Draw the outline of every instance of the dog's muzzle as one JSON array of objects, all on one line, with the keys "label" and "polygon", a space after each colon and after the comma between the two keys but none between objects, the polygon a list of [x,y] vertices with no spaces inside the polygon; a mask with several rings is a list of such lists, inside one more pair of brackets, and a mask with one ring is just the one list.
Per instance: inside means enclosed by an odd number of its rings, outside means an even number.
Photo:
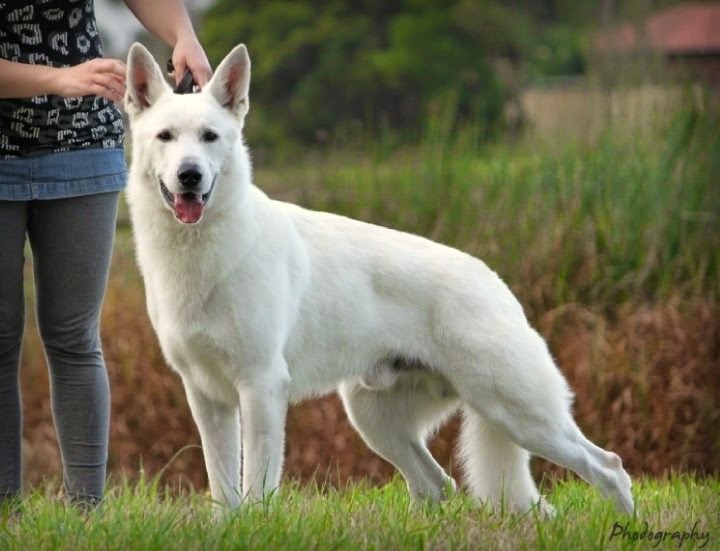
[{"label": "dog's muzzle", "polygon": [[204,208],[208,201],[214,189],[215,182],[214,180],[209,190],[203,194],[193,191],[185,191],[181,193],[174,193],[169,190],[161,179],[159,183],[161,193],[165,200],[173,211],[177,220],[184,224],[195,224],[199,222],[203,215]]}]

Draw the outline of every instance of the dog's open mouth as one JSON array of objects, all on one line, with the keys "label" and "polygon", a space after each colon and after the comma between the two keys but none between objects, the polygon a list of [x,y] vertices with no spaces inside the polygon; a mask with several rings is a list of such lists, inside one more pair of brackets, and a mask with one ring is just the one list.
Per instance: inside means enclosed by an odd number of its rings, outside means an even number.
[{"label": "dog's open mouth", "polygon": [[194,224],[200,221],[202,217],[204,208],[207,203],[214,188],[214,181],[208,193],[202,194],[193,192],[173,193],[160,180],[160,188],[162,195],[173,211],[176,218],[181,222],[185,224]]}]

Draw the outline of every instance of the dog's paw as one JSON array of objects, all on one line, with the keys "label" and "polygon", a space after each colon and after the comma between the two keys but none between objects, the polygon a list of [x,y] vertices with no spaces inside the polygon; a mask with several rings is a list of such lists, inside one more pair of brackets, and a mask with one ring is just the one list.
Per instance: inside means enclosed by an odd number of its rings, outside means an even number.
[{"label": "dog's paw", "polygon": [[539,515],[542,520],[550,520],[556,516],[556,511],[555,507],[548,502],[545,496],[541,496],[537,504],[537,510]]}]

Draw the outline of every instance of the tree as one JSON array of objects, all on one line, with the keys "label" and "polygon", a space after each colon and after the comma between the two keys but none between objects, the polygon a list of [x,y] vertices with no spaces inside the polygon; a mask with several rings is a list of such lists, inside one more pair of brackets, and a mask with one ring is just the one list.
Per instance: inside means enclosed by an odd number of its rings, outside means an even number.
[{"label": "tree", "polygon": [[254,113],[256,132],[262,126],[265,136],[274,138],[284,134],[310,141],[351,128],[374,129],[383,123],[402,129],[417,129],[428,109],[450,97],[456,98],[458,117],[471,118],[489,126],[495,125],[502,110],[503,92],[491,66],[492,51],[486,40],[468,26],[467,2],[414,0],[377,1],[275,1],[271,2],[220,0],[205,14],[201,34],[210,58],[216,63],[235,43],[246,42],[253,61],[253,93],[263,113]]}]

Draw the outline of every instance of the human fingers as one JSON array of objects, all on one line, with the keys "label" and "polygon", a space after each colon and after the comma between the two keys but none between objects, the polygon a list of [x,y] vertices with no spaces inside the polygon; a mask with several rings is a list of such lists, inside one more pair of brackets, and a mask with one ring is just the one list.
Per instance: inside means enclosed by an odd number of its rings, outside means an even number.
[{"label": "human fingers", "polygon": [[106,85],[98,83],[89,84],[87,91],[84,95],[93,95],[102,97],[114,103],[121,104],[124,97],[124,92],[118,89],[106,86]]},{"label": "human fingers", "polygon": [[112,74],[125,81],[127,69],[124,62],[118,59],[106,58],[98,58],[87,62],[95,72]]},{"label": "human fingers", "polygon": [[208,82],[212,74],[212,70],[205,54],[199,43],[196,40],[178,41],[173,52],[173,64],[175,68],[174,76],[177,83],[182,79],[186,68],[190,70],[197,85],[201,88]]},{"label": "human fingers", "polygon": [[65,97],[71,97],[89,95],[99,95],[115,101],[123,96],[125,91],[125,77],[124,64],[116,60],[94,59],[72,67],[58,70],[57,88],[56,93]]},{"label": "human fingers", "polygon": [[82,72],[85,79],[87,89],[85,94],[91,94],[103,97],[113,102],[120,103],[125,93],[125,81],[126,77],[125,64],[119,60],[98,58],[87,62],[78,66],[78,71]]},{"label": "human fingers", "polygon": [[[125,80],[112,73],[96,73],[93,77],[93,84],[105,89],[112,98],[112,101],[119,101],[116,99],[124,97],[126,90]],[[103,92],[103,97],[106,97]]]},{"label": "human fingers", "polygon": [[102,97],[114,103],[122,103],[123,96],[115,90],[99,84],[90,84],[85,87],[85,89],[81,95],[86,96],[97,96]]}]

